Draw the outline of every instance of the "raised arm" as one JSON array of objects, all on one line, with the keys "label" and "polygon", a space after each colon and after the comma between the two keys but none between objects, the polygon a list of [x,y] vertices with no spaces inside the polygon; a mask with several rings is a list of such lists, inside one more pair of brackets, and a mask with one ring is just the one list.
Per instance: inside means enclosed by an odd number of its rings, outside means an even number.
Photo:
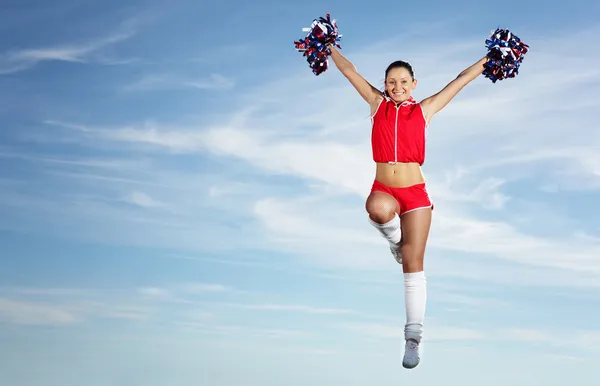
[{"label": "raised arm", "polygon": [[331,44],[330,48],[333,61],[338,69],[350,82],[366,102],[373,106],[379,103],[383,93],[370,84],[363,76],[359,74],[355,66],[347,59]]},{"label": "raised arm", "polygon": [[437,93],[425,99],[421,103],[425,119],[429,122],[434,115],[441,110],[468,84],[480,75],[482,74],[485,68],[484,66],[487,61],[487,57],[484,57],[463,71],[453,80]]}]

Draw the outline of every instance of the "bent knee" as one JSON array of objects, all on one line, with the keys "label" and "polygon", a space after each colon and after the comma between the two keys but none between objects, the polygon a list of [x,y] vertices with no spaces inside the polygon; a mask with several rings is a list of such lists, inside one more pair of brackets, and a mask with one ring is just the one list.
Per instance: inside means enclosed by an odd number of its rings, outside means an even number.
[{"label": "bent knee", "polygon": [[390,221],[394,216],[397,212],[398,204],[394,198],[386,194],[380,194],[372,193],[366,201],[365,208],[368,213],[370,218],[375,222],[384,223]]}]

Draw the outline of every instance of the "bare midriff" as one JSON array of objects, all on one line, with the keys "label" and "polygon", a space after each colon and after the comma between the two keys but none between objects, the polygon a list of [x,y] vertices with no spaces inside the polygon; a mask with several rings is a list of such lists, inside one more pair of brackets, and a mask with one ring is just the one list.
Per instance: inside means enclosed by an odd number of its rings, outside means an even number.
[{"label": "bare midriff", "polygon": [[376,163],[376,174],[375,179],[380,182],[390,187],[397,188],[407,187],[425,182],[425,178],[419,163]]}]

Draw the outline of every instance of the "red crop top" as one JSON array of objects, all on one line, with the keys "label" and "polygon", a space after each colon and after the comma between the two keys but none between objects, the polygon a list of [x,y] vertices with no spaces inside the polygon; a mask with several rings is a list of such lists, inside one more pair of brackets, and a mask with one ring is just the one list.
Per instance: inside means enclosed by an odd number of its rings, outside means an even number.
[{"label": "red crop top", "polygon": [[372,118],[372,145],[373,161],[383,163],[416,162],[423,166],[425,159],[426,138],[428,125],[424,117],[421,105],[411,98],[399,105],[385,95]]}]

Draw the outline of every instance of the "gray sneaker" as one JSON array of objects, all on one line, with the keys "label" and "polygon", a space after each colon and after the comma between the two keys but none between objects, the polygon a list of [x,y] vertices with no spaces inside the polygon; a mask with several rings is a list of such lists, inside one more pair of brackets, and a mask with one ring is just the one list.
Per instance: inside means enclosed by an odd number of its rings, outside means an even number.
[{"label": "gray sneaker", "polygon": [[405,347],[405,352],[403,360],[403,367],[409,369],[413,369],[418,365],[420,361],[419,348],[419,344],[412,340],[407,340]]},{"label": "gray sneaker", "polygon": [[401,265],[402,265],[402,259],[401,244],[396,245],[390,242],[390,250],[396,261]]}]

